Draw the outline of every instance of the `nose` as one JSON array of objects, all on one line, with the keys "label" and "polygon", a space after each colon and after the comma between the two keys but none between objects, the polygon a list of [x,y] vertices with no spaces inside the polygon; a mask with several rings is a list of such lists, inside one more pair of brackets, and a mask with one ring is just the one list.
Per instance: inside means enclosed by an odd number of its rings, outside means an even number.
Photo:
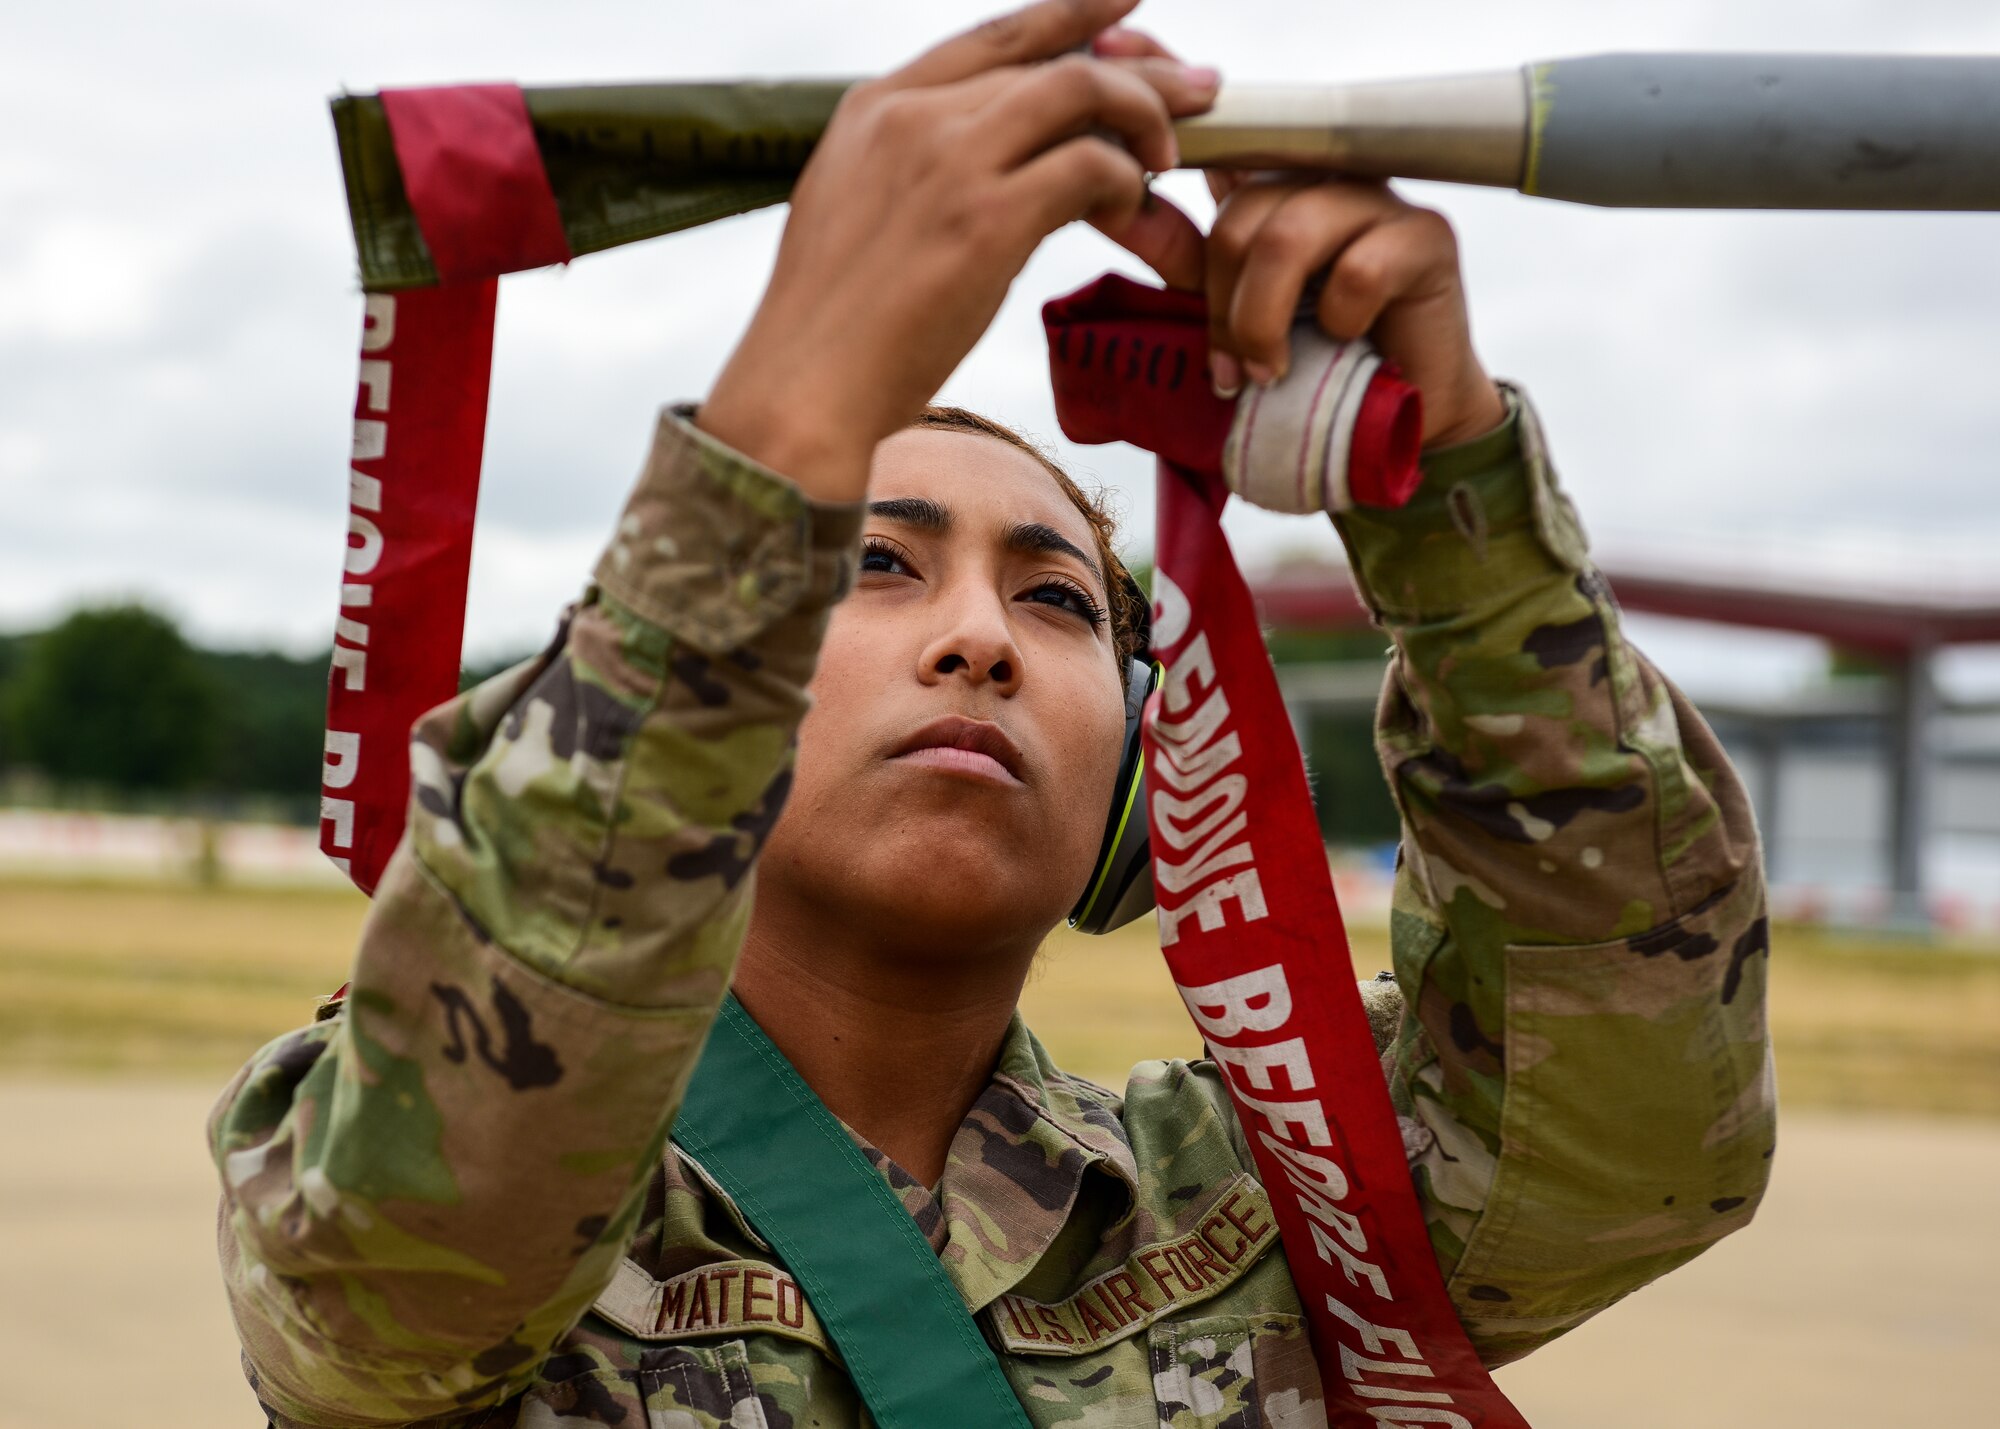
[{"label": "nose", "polygon": [[978,592],[967,591],[950,603],[942,629],[922,648],[917,676],[925,684],[938,684],[960,678],[977,687],[991,687],[995,693],[1007,697],[1019,688],[1023,672],[1022,658],[998,596],[989,590]]}]

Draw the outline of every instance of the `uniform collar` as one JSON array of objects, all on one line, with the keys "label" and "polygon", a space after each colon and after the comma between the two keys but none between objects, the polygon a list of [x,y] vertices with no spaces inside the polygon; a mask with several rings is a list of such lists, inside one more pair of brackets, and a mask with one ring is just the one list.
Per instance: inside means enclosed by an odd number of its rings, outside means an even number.
[{"label": "uniform collar", "polygon": [[1138,1200],[1137,1166],[1121,1121],[1122,1101],[1111,1093],[1058,1070],[1017,1012],[1010,1021],[992,1078],[965,1118],[952,1144],[935,1196],[942,1215],[942,1261],[972,1310],[977,1312],[1025,1279],[1073,1218],[1085,1214],[1107,1231],[1130,1219]]},{"label": "uniform collar", "polygon": [[[1073,1222],[1080,1223],[1071,1243],[1088,1259],[1105,1237],[1130,1223],[1139,1201],[1137,1164],[1122,1123],[1122,1098],[1058,1069],[1017,1012],[1010,1021],[991,1078],[956,1132],[939,1185],[929,1189],[854,1132],[856,1143],[880,1171],[934,1249],[971,1310],[976,1313],[1026,1280]],[[696,1198],[719,1201],[739,1234],[768,1253],[768,1249],[726,1191],[677,1143],[665,1165],[672,1183],[694,1191],[679,1167],[685,1162],[700,1188]]]}]

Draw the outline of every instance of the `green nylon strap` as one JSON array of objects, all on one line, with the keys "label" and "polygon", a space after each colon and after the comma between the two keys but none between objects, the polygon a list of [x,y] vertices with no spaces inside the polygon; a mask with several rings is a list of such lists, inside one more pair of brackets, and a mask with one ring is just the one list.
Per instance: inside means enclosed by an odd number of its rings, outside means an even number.
[{"label": "green nylon strap", "polygon": [[991,1349],[937,1256],[885,1179],[732,994],[726,997],[674,1126],[674,1138],[713,1176],[782,1259],[831,1336],[873,1417],[883,1429],[1003,1429],[1025,1429],[1029,1422]]}]

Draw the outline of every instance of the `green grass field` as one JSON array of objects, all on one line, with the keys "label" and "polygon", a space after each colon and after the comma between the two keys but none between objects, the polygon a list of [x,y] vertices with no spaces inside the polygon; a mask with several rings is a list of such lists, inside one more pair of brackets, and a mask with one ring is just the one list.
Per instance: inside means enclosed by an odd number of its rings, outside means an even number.
[{"label": "green grass field", "polygon": [[[341,983],[367,906],[357,894],[0,881],[0,1071],[13,1075],[116,1073],[223,1079],[262,1042],[309,1019],[315,998]],[[1799,930],[1781,930],[1774,949],[1772,1018],[1783,1098],[1791,1105],[1928,1111],[2000,1117],[2000,950],[1928,947]],[[1199,1045],[1162,969],[1148,922],[1105,940],[1062,934],[1052,940],[1023,998],[1029,1020],[1065,1066],[1116,1087],[1132,1062],[1150,1056],[1193,1054]],[[1366,927],[1354,931],[1356,972],[1365,977],[1389,964],[1386,934]]]}]

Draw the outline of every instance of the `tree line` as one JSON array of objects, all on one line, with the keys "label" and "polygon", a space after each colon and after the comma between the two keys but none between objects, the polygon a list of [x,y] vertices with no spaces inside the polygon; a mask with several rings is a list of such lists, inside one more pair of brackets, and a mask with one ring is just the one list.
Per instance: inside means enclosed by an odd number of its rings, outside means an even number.
[{"label": "tree line", "polygon": [[115,604],[79,609],[45,631],[0,636],[0,784],[64,802],[76,800],[205,803],[223,809],[251,803],[305,823],[316,816],[330,650],[300,658],[278,652],[207,649],[190,642],[171,618],[142,604]]},{"label": "tree line", "polygon": [[[171,618],[140,604],[117,604],[80,609],[44,632],[0,636],[0,792],[27,790],[28,798],[206,805],[223,814],[249,805],[306,824],[316,819],[330,650],[307,657],[203,648],[189,641]],[[1394,839],[1399,823],[1373,752],[1368,715],[1359,713],[1317,716],[1304,731],[1308,769],[1323,830],[1336,843],[1368,843]],[[1284,632],[1270,637],[1277,661],[1380,660],[1383,638],[1372,632]],[[510,658],[467,669],[461,683],[466,686],[514,663]]]}]

